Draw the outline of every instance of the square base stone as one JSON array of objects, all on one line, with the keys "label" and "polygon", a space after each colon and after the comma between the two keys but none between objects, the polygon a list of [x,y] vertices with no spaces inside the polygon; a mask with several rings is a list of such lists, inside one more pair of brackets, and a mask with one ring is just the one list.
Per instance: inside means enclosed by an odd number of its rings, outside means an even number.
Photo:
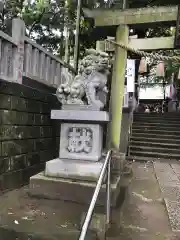
[{"label": "square base stone", "polygon": [[62,178],[66,178],[74,180],[94,181],[95,182],[97,181],[100,174],[100,172],[103,166],[104,158],[100,162],[96,162],[84,161],[76,160],[60,159],[58,158],[47,162],[46,165],[45,172],[45,176],[50,177]]},{"label": "square base stone", "polygon": [[[68,109],[66,106],[66,109],[62,110],[51,110],[51,119],[55,119],[68,122],[79,122],[83,123],[85,122],[98,123],[109,122],[109,113],[105,111],[98,111],[89,106],[88,107],[82,106],[79,105],[78,108],[76,104],[76,108],[74,105],[74,109]],[[87,109],[90,108],[91,108],[91,110]],[[70,108],[72,106],[71,104]],[[81,109],[76,109],[79,108]]]},{"label": "square base stone", "polygon": [[[96,185],[96,183],[87,182],[83,181],[74,181],[69,179],[57,178],[46,177],[43,172],[31,177],[30,180],[29,192],[30,196],[36,197],[37,198],[41,198],[53,200],[61,200],[68,201],[85,204],[90,204]],[[121,177],[119,176],[114,176],[112,180],[111,187],[111,203],[112,207],[116,206],[117,199],[120,193],[120,181]],[[106,184],[103,184],[97,201],[97,204],[103,206],[106,204]]]},{"label": "square base stone", "polygon": [[75,159],[80,160],[95,161],[99,161],[102,155],[103,132],[103,127],[98,124],[93,124],[77,123],[71,124],[73,123],[62,123],[61,126],[60,139],[59,158],[64,159]]}]

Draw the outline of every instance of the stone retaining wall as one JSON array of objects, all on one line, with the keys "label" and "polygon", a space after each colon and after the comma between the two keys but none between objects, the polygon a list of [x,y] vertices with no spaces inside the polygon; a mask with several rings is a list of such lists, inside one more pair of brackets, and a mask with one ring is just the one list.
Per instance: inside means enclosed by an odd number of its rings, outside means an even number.
[{"label": "stone retaining wall", "polygon": [[44,89],[39,86],[39,90],[35,89],[35,88],[20,84],[7,82],[0,80],[0,191],[8,190],[20,187],[22,185],[28,183],[29,177],[44,169],[45,162],[58,156],[59,140],[59,126],[57,122],[50,119],[50,113],[51,109],[60,109],[60,105],[54,95],[52,94],[53,88],[48,88]]}]

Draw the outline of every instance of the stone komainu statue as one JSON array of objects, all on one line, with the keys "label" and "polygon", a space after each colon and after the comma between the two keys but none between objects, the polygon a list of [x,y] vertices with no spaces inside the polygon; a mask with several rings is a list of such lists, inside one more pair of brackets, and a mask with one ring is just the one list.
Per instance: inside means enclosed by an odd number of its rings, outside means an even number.
[{"label": "stone komainu statue", "polygon": [[66,81],[58,87],[56,94],[59,101],[64,105],[68,104],[85,105],[90,105],[100,109],[104,107],[106,103],[99,100],[98,93],[102,92],[107,95],[108,91],[107,87],[107,83],[109,72],[110,67],[109,62],[109,57],[107,53],[97,51],[93,49],[88,49],[90,50],[86,50],[86,56],[82,60],[79,67],[79,74],[74,78],[68,73],[63,73],[63,77]]}]

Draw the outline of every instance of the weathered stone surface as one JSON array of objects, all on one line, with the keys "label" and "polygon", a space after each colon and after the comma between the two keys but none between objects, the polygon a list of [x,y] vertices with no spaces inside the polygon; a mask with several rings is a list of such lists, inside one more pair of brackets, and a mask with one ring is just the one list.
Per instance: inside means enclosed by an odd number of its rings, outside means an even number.
[{"label": "weathered stone surface", "polygon": [[53,145],[52,139],[50,138],[41,138],[39,139],[35,139],[34,142],[34,149],[35,151],[39,151],[44,150],[50,148],[48,149],[52,149]]},{"label": "weathered stone surface", "polygon": [[103,160],[99,162],[94,162],[79,160],[65,159],[61,159],[57,158],[47,162],[46,165],[45,172],[45,176],[49,177],[62,178],[70,179],[75,180],[80,180],[93,182],[97,182],[98,178],[99,178],[100,172],[103,166]]},{"label": "weathered stone surface", "polygon": [[37,101],[48,102],[47,95],[46,93],[45,95],[43,91],[40,91],[34,88],[34,90],[32,87],[28,87],[24,85],[20,85],[16,83],[8,82],[1,80],[0,89],[0,93],[12,95],[20,97],[24,97],[25,98],[37,100]]},{"label": "weathered stone surface", "polygon": [[[147,51],[148,50],[170,49],[173,49],[174,47],[174,37],[154,37],[152,38],[130,38],[129,41],[129,46],[131,46],[131,48],[145,50]],[[105,45],[105,41],[99,41],[101,45],[102,44],[105,47],[107,52],[110,51],[110,52],[115,51],[115,46],[109,42],[109,43]],[[115,41],[115,38],[111,39],[114,41]]]},{"label": "weathered stone surface", "polygon": [[8,141],[2,142],[2,156],[12,156],[25,153],[34,151],[34,142],[35,141],[27,139],[29,140],[18,140]]},{"label": "weathered stone surface", "polygon": [[133,170],[133,174],[136,181],[136,179],[143,180],[150,180],[156,182],[156,180],[157,182],[156,177],[154,173],[154,170],[153,163],[149,162],[150,163],[145,162],[145,163],[139,165],[135,168]]},{"label": "weathered stone surface", "polygon": [[2,175],[2,191],[5,190],[9,190],[18,188],[23,184],[22,171],[23,170],[17,170],[19,171],[8,172]]},{"label": "weathered stone surface", "polygon": [[[67,202],[59,201],[53,201],[34,199],[28,197],[26,188],[21,188],[21,189],[12,191],[5,194],[1,197],[1,203],[0,207],[1,215],[0,232],[1,240],[16,240],[14,239],[23,240],[73,240],[78,239],[80,232],[80,224],[81,216],[83,212],[88,207],[79,204]],[[84,240],[97,240],[96,235],[94,231],[88,231],[87,236]],[[17,220],[20,224],[15,224],[13,220]],[[7,214],[11,212],[13,214]]]},{"label": "weathered stone surface", "polygon": [[73,110],[71,109],[79,111],[81,110],[84,111],[99,111],[99,108],[95,106],[91,105],[77,105],[73,104],[75,105],[71,104],[66,105],[68,104],[64,105],[62,105],[61,109],[64,110]]},{"label": "weathered stone surface", "polygon": [[[106,233],[107,229],[106,224],[106,214],[104,213],[95,213],[97,212],[93,213],[93,215],[89,226],[89,230],[90,230],[97,233],[98,239],[105,239],[106,237]],[[85,212],[82,216],[81,222],[81,226],[82,226],[87,213]]]},{"label": "weathered stone surface", "polygon": [[179,165],[177,164],[171,164],[160,162],[162,163],[154,163],[156,176],[161,190],[163,199],[164,199],[168,214],[170,222],[171,227],[173,231],[177,231],[180,232],[180,222],[179,218],[180,210],[180,203],[179,205],[180,197],[180,181],[177,174],[175,173],[178,173]]},{"label": "weathered stone surface", "polygon": [[51,110],[51,105],[48,103],[41,103],[40,106],[40,113],[44,113],[49,114]]},{"label": "weathered stone surface", "polygon": [[[66,159],[86,160],[89,161],[99,161],[102,155],[103,131],[103,127],[97,124],[75,123],[62,123],[61,126],[60,141],[59,158]],[[81,144],[79,145],[80,144],[75,145],[74,142],[80,140],[81,140]]]},{"label": "weathered stone surface", "polygon": [[28,127],[22,127],[18,129],[19,128],[16,128],[18,132],[21,132],[23,137],[21,138],[40,138],[41,136],[41,127],[37,126],[28,126],[30,127],[26,126]]},{"label": "weathered stone surface", "polygon": [[[76,239],[79,237],[80,231],[76,230],[62,230],[61,233],[53,235],[52,234],[48,234],[42,235],[44,234],[30,232],[28,233],[24,233],[23,229],[20,231],[14,231],[14,230],[2,227],[0,227],[0,232],[1,240],[13,239],[24,240],[59,240],[57,239],[72,240]],[[86,237],[85,240],[97,240],[96,234],[92,232],[88,232]]]},{"label": "weathered stone surface", "polygon": [[153,163],[154,165],[156,176],[160,184],[160,185],[164,185],[175,184],[179,182],[179,180],[176,174],[174,174],[174,172],[172,168],[167,162],[167,164],[165,163],[155,162]]},{"label": "weathered stone surface", "polygon": [[12,96],[11,99],[11,109],[13,110],[24,111],[28,111],[30,113],[38,113],[40,110],[40,103],[42,103],[34,100],[33,100],[22,98],[16,96]]},{"label": "weathered stone surface", "polygon": [[[59,178],[55,178],[45,177],[43,172],[42,172],[30,178],[30,186],[29,193],[30,195],[38,198],[56,200],[65,200],[73,202],[81,203],[86,204],[90,204],[96,183],[92,183],[85,181],[75,181],[67,179]],[[112,206],[115,206],[119,195],[120,193],[120,184],[121,184],[119,176],[114,176],[114,179],[112,179],[111,190],[111,202]],[[101,189],[98,200],[97,201],[97,205],[105,205],[106,193],[106,185],[104,184]]]},{"label": "weathered stone surface", "polygon": [[[28,184],[29,184],[29,180],[31,176],[35,175],[40,172],[43,171],[44,171],[45,165],[44,163],[38,163],[35,165],[27,167],[21,171],[22,177],[23,185]],[[21,185],[22,187],[22,184]]]},{"label": "weathered stone surface", "polygon": [[107,100],[107,95],[108,91],[107,86],[108,76],[110,73],[109,68],[110,70],[110,59],[108,54],[104,52],[93,49],[86,49],[84,58],[80,61],[78,74],[74,77],[70,72],[64,71],[61,72],[61,77],[63,80],[59,86],[56,92],[57,97],[59,101],[62,105],[93,105],[96,109],[101,110],[105,107]]},{"label": "weathered stone surface", "polygon": [[35,138],[39,138],[41,137],[40,132],[40,126],[14,126],[8,125],[10,126],[0,126],[0,139],[2,140],[19,139]]},{"label": "weathered stone surface", "polygon": [[20,125],[33,125],[34,121],[34,117],[33,114],[23,112],[19,112],[6,110],[2,110],[1,113],[2,124],[11,125],[15,124]]},{"label": "weathered stone surface", "polygon": [[36,114],[34,116],[34,125],[51,125],[52,123],[51,118],[50,120],[50,115]]},{"label": "weathered stone surface", "polygon": [[57,158],[58,153],[57,155],[56,151],[53,150],[48,148],[48,150],[42,151],[40,151],[40,161],[42,162],[46,162],[50,160],[55,158],[56,156]]},{"label": "weathered stone surface", "polygon": [[170,222],[172,230],[174,231],[178,231],[179,233],[180,229],[180,217],[179,219],[180,213],[180,203],[176,201],[172,201],[165,199],[165,201],[167,209]]},{"label": "weathered stone surface", "polygon": [[53,132],[53,136],[59,137],[60,140],[60,122],[58,121],[53,121],[52,119]]},{"label": "weathered stone surface", "polygon": [[180,181],[180,164],[171,164],[171,166],[173,170],[179,179]]},{"label": "weathered stone surface", "polygon": [[37,164],[40,163],[40,154],[37,152],[33,152],[35,153],[31,153],[27,154],[26,158],[27,164],[27,166],[32,166]]},{"label": "weathered stone surface", "polygon": [[11,105],[11,96],[2,94],[0,94],[0,109],[10,109]]},{"label": "weathered stone surface", "polygon": [[25,169],[27,166],[26,156],[25,154],[23,155],[19,155],[11,157],[11,162],[10,169],[11,171],[15,171],[21,169]]},{"label": "weathered stone surface", "polygon": [[[59,240],[57,239],[71,240],[78,239],[80,232],[81,231],[75,230],[60,230],[62,231],[58,234],[43,234],[30,232],[24,233],[23,229],[20,231],[13,231],[12,229],[8,229],[3,227],[0,227],[0,235],[2,240],[12,239],[25,240]],[[87,235],[85,238],[85,240],[98,240],[95,233],[91,232],[88,231]]]},{"label": "weathered stone surface", "polygon": [[162,193],[163,198],[164,198],[171,201],[175,201],[179,202],[180,200],[180,182],[179,185],[168,185],[164,186],[163,184],[161,185],[160,186]]},{"label": "weathered stone surface", "polygon": [[[56,158],[58,156],[56,138],[59,134],[59,126],[51,121],[50,116],[50,110],[54,108],[58,109],[60,105],[54,95],[50,94],[51,90],[48,90],[48,87],[43,91],[35,89],[32,84],[29,87],[15,83],[2,81],[0,79],[0,148],[0,189],[3,190],[16,188],[28,182],[30,176],[36,174],[40,171],[44,170],[44,166],[46,161]],[[39,85],[36,88],[41,89]]]},{"label": "weathered stone surface", "polygon": [[108,122],[109,120],[109,115],[107,112],[103,111],[91,111],[85,110],[87,111],[82,110],[76,111],[78,110],[52,110],[51,113],[51,119],[66,120],[71,121],[75,121],[82,122],[86,121],[99,123],[100,122]]},{"label": "weathered stone surface", "polygon": [[111,165],[111,169],[112,173],[121,174],[122,174],[124,168],[125,162],[125,154],[123,153],[117,152],[119,153],[114,153],[112,156]]},{"label": "weathered stone surface", "polygon": [[99,9],[91,11],[87,9],[84,9],[85,14],[90,17],[93,17],[95,20],[95,25],[98,26],[108,26],[125,24],[129,25],[136,24],[142,24],[162,22],[176,22],[177,18],[177,13],[178,9],[177,6],[171,7],[173,6],[167,7],[160,6],[155,8],[151,7],[147,8],[136,8],[123,10],[121,9],[111,9],[99,10]]},{"label": "weathered stone surface", "polygon": [[52,137],[52,127],[50,126],[42,126],[44,127],[40,127],[40,135],[42,138],[51,137]]},{"label": "weathered stone surface", "polygon": [[9,158],[0,157],[0,174],[8,172],[10,169],[11,159]]},{"label": "weathered stone surface", "polygon": [[11,96],[11,109],[13,110],[17,110],[21,111],[26,110],[26,111],[28,110],[27,107],[27,102],[28,100],[24,98],[21,98],[17,96]]},{"label": "weathered stone surface", "polygon": [[60,141],[60,137],[56,137],[55,142],[55,147],[59,154],[59,147]]}]

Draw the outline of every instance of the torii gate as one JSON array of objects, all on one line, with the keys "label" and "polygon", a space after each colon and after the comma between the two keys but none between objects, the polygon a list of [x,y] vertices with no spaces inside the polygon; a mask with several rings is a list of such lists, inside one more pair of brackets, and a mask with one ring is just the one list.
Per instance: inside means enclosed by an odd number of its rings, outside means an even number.
[{"label": "torii gate", "polygon": [[[146,38],[148,39],[135,39],[129,38],[129,26],[140,25],[146,24],[147,27],[152,26],[152,24],[159,25],[163,22],[164,23],[168,23],[172,25],[176,24],[178,13],[178,6],[172,6],[170,7],[160,7],[129,9],[94,9],[96,10],[83,9],[83,10],[87,17],[94,18],[96,27],[101,26],[117,26],[116,35],[116,42],[124,44],[136,49],[143,50],[151,50],[170,49],[174,49],[174,37]],[[120,142],[121,126],[122,112],[124,92],[124,82],[127,59],[127,51],[121,48],[116,46],[115,56],[115,60],[113,72],[111,91],[111,114],[112,118],[110,132],[111,142],[111,146],[119,149]]]}]

